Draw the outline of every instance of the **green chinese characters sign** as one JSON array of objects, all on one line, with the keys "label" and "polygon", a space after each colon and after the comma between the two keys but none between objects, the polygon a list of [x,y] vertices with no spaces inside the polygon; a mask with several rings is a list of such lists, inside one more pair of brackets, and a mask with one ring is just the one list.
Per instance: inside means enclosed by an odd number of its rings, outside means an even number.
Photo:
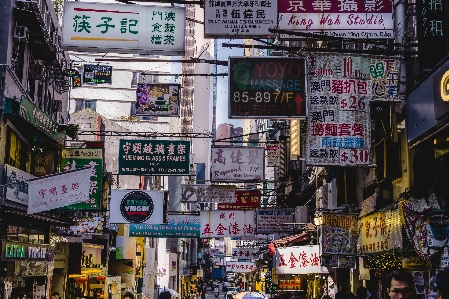
[{"label": "green chinese characters sign", "polygon": [[182,55],[184,50],[185,8],[180,7],[160,6],[123,5],[102,3],[68,2],[64,4],[63,33],[62,47],[66,49],[77,49],[96,48],[101,52],[151,53],[155,51],[164,51],[164,55]]},{"label": "green chinese characters sign", "polygon": [[103,193],[102,188],[103,184],[102,180],[103,176],[103,149],[99,148],[79,148],[75,149],[62,149],[61,168],[64,171],[68,171],[88,167],[92,167],[92,172],[89,195],[89,200],[86,202],[78,203],[61,209],[84,210],[99,210],[101,207]]},{"label": "green chinese characters sign", "polygon": [[190,141],[162,140],[120,140],[119,151],[119,174],[138,175],[188,175],[190,168]]}]

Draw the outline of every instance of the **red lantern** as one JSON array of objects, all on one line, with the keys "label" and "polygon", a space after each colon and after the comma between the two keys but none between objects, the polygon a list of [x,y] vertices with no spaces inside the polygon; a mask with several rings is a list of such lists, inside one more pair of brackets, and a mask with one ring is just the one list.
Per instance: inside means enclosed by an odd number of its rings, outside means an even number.
[{"label": "red lantern", "polygon": [[82,284],[86,282],[87,280],[87,278],[85,277],[78,277],[77,279],[76,277],[76,281],[78,284]]},{"label": "red lantern", "polygon": [[104,275],[99,275],[95,278],[98,279],[96,280],[100,282],[106,280],[106,276]]}]

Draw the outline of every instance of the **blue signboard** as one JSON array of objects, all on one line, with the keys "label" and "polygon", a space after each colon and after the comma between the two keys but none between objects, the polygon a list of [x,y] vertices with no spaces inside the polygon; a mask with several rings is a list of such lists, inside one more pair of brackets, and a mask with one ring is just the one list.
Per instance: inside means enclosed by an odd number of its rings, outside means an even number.
[{"label": "blue signboard", "polygon": [[187,215],[169,215],[169,220],[167,224],[130,224],[130,228],[129,235],[131,237],[143,236],[148,237],[171,238],[200,238],[200,223],[199,216]]}]

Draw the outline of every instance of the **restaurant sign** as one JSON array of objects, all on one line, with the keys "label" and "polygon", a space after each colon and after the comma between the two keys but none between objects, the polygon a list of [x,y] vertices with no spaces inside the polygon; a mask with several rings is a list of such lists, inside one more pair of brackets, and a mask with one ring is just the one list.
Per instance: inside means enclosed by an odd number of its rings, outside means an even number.
[{"label": "restaurant sign", "polygon": [[142,236],[146,237],[169,238],[200,238],[200,223],[199,216],[189,215],[184,216],[180,215],[168,215],[168,224],[130,224],[129,235],[131,237],[137,237]]},{"label": "restaurant sign", "polygon": [[2,261],[15,260],[35,260],[48,261],[53,260],[53,252],[48,245],[35,244],[21,243],[11,242],[2,240],[2,253],[1,257]]},{"label": "restaurant sign", "polygon": [[19,169],[13,167],[9,165],[5,165],[6,177],[5,191],[5,195],[6,199],[16,202],[21,204],[28,205],[29,196],[28,187],[28,180],[36,178],[30,174]]},{"label": "restaurant sign", "polygon": [[243,210],[254,209],[260,207],[261,195],[261,190],[237,190],[235,193],[236,201],[232,204],[228,204],[218,203],[217,208],[219,210],[229,210],[236,209]]},{"label": "restaurant sign", "polygon": [[198,202],[223,203],[229,204],[231,203],[235,203],[236,199],[236,185],[216,185],[194,184],[182,184],[182,193],[181,202],[187,203]]},{"label": "restaurant sign", "polygon": [[83,51],[155,54],[162,52],[166,55],[184,55],[184,32],[186,20],[185,7],[159,6],[126,5],[105,3],[67,2],[64,6],[64,11],[62,37],[62,47],[68,50]]},{"label": "restaurant sign", "polygon": [[[305,1],[295,1],[279,0],[279,29],[296,32],[320,34],[326,36],[352,38],[361,38],[390,39],[394,38],[394,27],[393,6],[391,0],[350,0],[346,1],[338,0]],[[299,37],[282,33],[281,38],[297,38]]]},{"label": "restaurant sign", "polygon": [[119,174],[136,175],[188,175],[190,170],[190,142],[177,140],[125,140],[121,139],[119,146],[119,170]]},{"label": "restaurant sign", "polygon": [[402,226],[400,213],[398,209],[390,210],[368,215],[370,216],[362,217],[359,221],[359,234],[357,248],[359,254],[377,253],[402,248]]}]

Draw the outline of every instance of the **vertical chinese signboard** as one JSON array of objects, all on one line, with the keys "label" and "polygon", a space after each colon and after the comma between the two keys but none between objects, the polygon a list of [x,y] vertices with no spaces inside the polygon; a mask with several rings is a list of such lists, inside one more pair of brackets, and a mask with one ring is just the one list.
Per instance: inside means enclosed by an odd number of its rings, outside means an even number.
[{"label": "vertical chinese signboard", "polygon": [[277,274],[300,274],[323,273],[328,273],[327,268],[321,266],[320,256],[319,249],[319,245],[312,245],[308,246],[296,246],[280,248],[276,248],[276,258],[275,262],[276,270]]},{"label": "vertical chinese signboard", "polygon": [[184,55],[184,34],[186,13],[184,7],[160,6],[124,5],[118,4],[75,2],[67,2],[64,6],[64,11],[62,37],[62,48],[69,50],[85,50],[90,52],[94,49],[99,52],[116,52],[152,54],[162,52],[166,55]]},{"label": "vertical chinese signboard", "polygon": [[220,211],[216,210],[212,211],[206,210],[202,210],[200,213],[200,234],[201,238],[240,237],[253,237],[255,232],[254,215],[254,210],[249,210],[245,211],[239,210],[230,210]]},{"label": "vertical chinese signboard", "polygon": [[344,214],[323,214],[322,239],[321,245],[322,247],[321,254],[342,255],[356,255],[357,251],[358,223],[356,215]]},{"label": "vertical chinese signboard", "polygon": [[211,181],[232,181],[236,182],[249,181],[260,181],[264,179],[264,148],[260,147],[212,147],[211,164]]},{"label": "vertical chinese signboard", "polygon": [[266,146],[267,166],[270,167],[280,166],[280,146],[277,144],[267,144]]},{"label": "vertical chinese signboard", "polygon": [[268,29],[273,28],[277,25],[277,0],[249,1],[247,5],[235,5],[230,1],[207,1],[204,3],[205,7],[205,12],[204,33],[205,37],[214,38],[226,37],[237,38],[260,36],[267,37],[272,35]]},{"label": "vertical chinese signboard", "polygon": [[69,149],[62,149],[61,168],[63,171],[67,171],[84,168],[89,166],[92,167],[92,173],[90,181],[89,201],[65,207],[66,209],[89,210],[99,210],[101,207],[103,192],[102,188],[103,184],[102,180],[103,176],[103,149],[99,148],[91,148]]},{"label": "vertical chinese signboard", "polygon": [[[346,1],[338,0],[305,1],[297,1],[279,0],[279,29],[297,32],[322,34],[326,36],[330,36],[352,38],[363,38],[390,39],[394,38],[394,29],[393,6],[391,0],[350,0]],[[295,36],[281,34],[281,38],[294,38]]]},{"label": "vertical chinese signboard", "polygon": [[370,101],[376,100],[385,101],[398,100],[399,68],[399,59],[376,56],[345,54],[333,54],[311,53],[308,57],[309,64],[308,71],[308,118],[306,148],[306,164],[311,165],[334,165],[347,166],[366,165],[371,163],[371,142]]},{"label": "vertical chinese signboard", "polygon": [[119,145],[119,174],[140,175],[188,175],[190,170],[190,141],[168,140],[125,140],[121,139]]},{"label": "vertical chinese signboard", "polygon": [[258,207],[260,207],[261,195],[261,191],[259,190],[238,190],[235,192],[235,196],[236,200],[235,203],[231,204],[218,203],[218,205],[217,209],[220,210],[228,210],[237,209],[241,210],[254,209]]}]

